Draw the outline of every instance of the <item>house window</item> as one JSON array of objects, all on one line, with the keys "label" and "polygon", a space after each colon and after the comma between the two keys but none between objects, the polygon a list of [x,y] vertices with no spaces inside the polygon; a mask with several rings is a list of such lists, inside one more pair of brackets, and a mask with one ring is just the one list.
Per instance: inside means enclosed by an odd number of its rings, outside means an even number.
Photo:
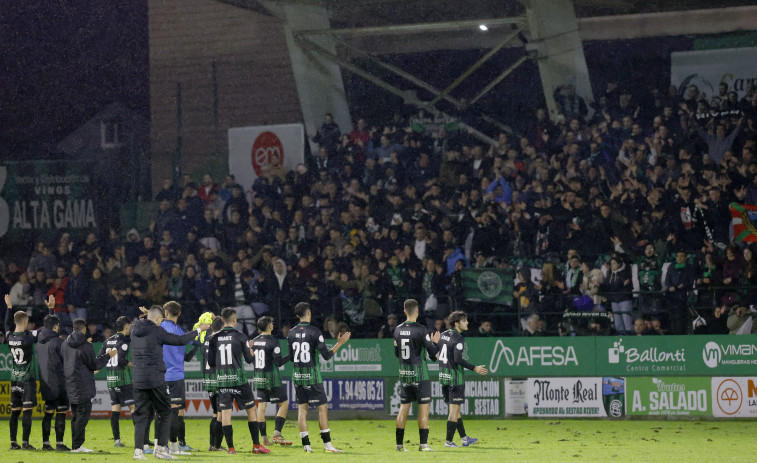
[{"label": "house window", "polygon": [[121,143],[119,138],[121,130],[121,124],[111,121],[101,121],[101,147],[106,148],[118,147]]}]

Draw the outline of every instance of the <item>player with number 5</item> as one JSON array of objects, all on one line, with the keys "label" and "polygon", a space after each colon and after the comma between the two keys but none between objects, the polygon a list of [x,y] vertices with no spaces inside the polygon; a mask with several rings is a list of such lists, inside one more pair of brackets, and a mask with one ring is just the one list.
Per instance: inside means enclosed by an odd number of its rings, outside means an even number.
[{"label": "player with number 5", "polygon": [[305,302],[300,302],[295,307],[295,314],[301,323],[291,329],[288,335],[289,354],[294,365],[293,372],[293,379],[298,407],[298,425],[303,447],[306,452],[313,452],[310,442],[306,420],[309,405],[315,405],[318,411],[320,434],[323,441],[325,452],[342,453],[342,451],[335,448],[331,442],[330,431],[328,424],[328,408],[327,399],[320,372],[319,352],[325,361],[331,359],[340,347],[350,339],[351,332],[340,334],[334,347],[329,350],[325,343],[321,330],[311,324],[311,312],[310,305]]},{"label": "player with number 5", "polygon": [[440,336],[439,331],[429,335],[427,328],[417,322],[418,314],[418,302],[413,299],[407,299],[404,304],[404,310],[407,320],[395,328],[394,335],[395,353],[399,360],[399,374],[401,386],[401,403],[396,426],[396,451],[407,451],[404,447],[404,431],[408,415],[413,402],[418,402],[418,421],[420,442],[419,451],[431,451],[428,441],[429,429],[428,420],[431,398],[431,388],[427,366],[428,356],[436,357],[438,349],[436,345],[439,341]]}]

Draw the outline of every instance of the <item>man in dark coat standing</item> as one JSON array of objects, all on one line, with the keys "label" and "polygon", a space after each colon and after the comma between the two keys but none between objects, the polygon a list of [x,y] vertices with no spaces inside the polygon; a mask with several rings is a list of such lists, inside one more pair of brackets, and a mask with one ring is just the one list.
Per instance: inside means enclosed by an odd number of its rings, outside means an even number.
[{"label": "man in dark coat standing", "polygon": [[73,321],[73,332],[61,346],[61,350],[66,387],[72,410],[72,453],[89,453],[93,451],[84,447],[86,425],[89,420],[92,408],[91,400],[96,396],[96,389],[94,377],[94,372],[105,367],[110,358],[117,354],[113,351],[96,357],[92,344],[88,342],[86,333],[87,322],[80,318]]},{"label": "man in dark coat standing", "polygon": [[143,453],[145,431],[151,416],[157,412],[156,428],[157,444],[154,450],[155,457],[159,459],[175,459],[169,453],[167,446],[169,435],[169,418],[171,407],[165,381],[166,366],[163,355],[163,345],[183,346],[189,344],[202,332],[209,328],[210,324],[201,324],[196,331],[191,331],[181,335],[169,333],[159,326],[166,317],[162,306],[152,306],[150,310],[140,307],[143,315],[133,321],[131,331],[132,361],[132,381],[136,406],[133,418],[135,426],[135,446],[134,459],[142,460],[146,459]]},{"label": "man in dark coat standing", "polygon": [[[68,410],[68,401],[61,349],[63,341],[59,335],[60,320],[54,315],[46,315],[43,322],[44,326],[38,333],[38,340],[37,353],[40,372],[40,390],[42,398],[45,402],[44,411],[45,415],[42,422],[43,450],[52,451],[71,451],[63,442],[66,424],[66,414]],[[56,447],[51,446],[49,440],[53,415],[55,419]]]}]

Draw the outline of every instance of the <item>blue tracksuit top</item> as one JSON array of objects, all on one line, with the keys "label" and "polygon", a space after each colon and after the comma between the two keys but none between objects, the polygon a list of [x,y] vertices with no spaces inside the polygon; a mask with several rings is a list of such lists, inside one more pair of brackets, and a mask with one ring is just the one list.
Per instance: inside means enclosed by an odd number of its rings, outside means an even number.
[{"label": "blue tracksuit top", "polygon": [[[184,379],[184,362],[185,346],[175,346],[163,345],[163,356],[166,367],[165,382],[181,380]],[[185,333],[183,329],[177,325],[173,321],[165,320],[160,324],[163,329],[170,333],[181,335]]]}]

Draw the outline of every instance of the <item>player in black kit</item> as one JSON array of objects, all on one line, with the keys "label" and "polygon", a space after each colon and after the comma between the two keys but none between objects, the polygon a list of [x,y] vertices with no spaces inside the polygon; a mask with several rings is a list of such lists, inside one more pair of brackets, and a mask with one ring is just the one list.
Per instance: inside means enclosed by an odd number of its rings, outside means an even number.
[{"label": "player in black kit", "polygon": [[[269,446],[273,444],[292,445],[291,441],[286,440],[281,433],[286,420],[288,409],[288,397],[286,389],[282,384],[279,372],[279,368],[290,360],[290,355],[282,356],[279,340],[271,335],[275,325],[271,316],[263,316],[257,320],[257,327],[261,334],[252,340],[252,348],[255,353],[253,384],[258,401],[257,416],[258,424],[263,444]],[[278,404],[278,410],[275,420],[275,428],[271,441],[267,435],[265,413],[268,402]]]},{"label": "player in black kit", "polygon": [[462,333],[468,329],[467,315],[462,311],[454,311],[449,316],[449,323],[452,328],[442,333],[438,346],[438,359],[440,368],[439,381],[442,386],[443,397],[449,408],[445,447],[459,447],[452,441],[456,430],[461,437],[463,446],[468,446],[476,443],[479,439],[468,437],[466,434],[460,409],[465,400],[465,392],[464,369],[468,369],[485,376],[488,372],[484,365],[475,366],[463,358],[465,343]]},{"label": "player in black kit", "polygon": [[251,363],[255,360],[248,345],[248,337],[234,328],[237,321],[236,312],[231,308],[224,308],[221,315],[224,323],[223,329],[211,337],[208,349],[209,366],[215,369],[218,392],[218,407],[221,413],[223,432],[227,442],[229,454],[235,454],[231,416],[233,402],[236,401],[238,407],[247,412],[249,429],[253,442],[253,453],[270,453],[270,450],[260,444],[259,439],[255,398],[245,373],[244,362]]},{"label": "player in black kit", "polygon": [[210,444],[209,451],[227,451],[222,445],[223,437],[223,432],[221,418],[218,408],[217,385],[215,375],[215,369],[210,367],[208,359],[209,355],[208,351],[211,337],[221,330],[224,324],[221,317],[215,316],[212,321],[211,328],[204,332],[204,340],[201,335],[202,347],[202,360],[203,388],[208,393],[213,414],[210,424]]},{"label": "player in black kit", "polygon": [[[9,424],[11,450],[37,450],[28,443],[31,431],[33,408],[37,406],[37,383],[34,373],[34,345],[37,341],[37,332],[28,331],[29,316],[23,311],[16,311],[13,317],[15,325],[14,330],[6,334],[5,341],[9,346],[13,364],[11,372],[11,414]],[[17,445],[18,420],[18,416],[22,414],[22,446]],[[12,310],[12,304],[9,295],[5,295],[5,301],[8,312]]]},{"label": "player in black kit", "polygon": [[328,424],[328,407],[326,395],[320,373],[320,359],[319,354],[326,360],[332,358],[335,352],[350,339],[351,333],[340,334],[334,347],[330,351],[325,344],[323,335],[317,327],[311,325],[311,312],[309,304],[305,302],[300,302],[295,307],[295,314],[301,322],[290,330],[288,337],[289,352],[294,365],[293,372],[293,378],[298,406],[298,426],[303,447],[306,452],[312,452],[307,427],[307,413],[309,405],[315,405],[318,411],[320,432],[326,452],[337,453],[343,452],[335,448],[331,442],[330,431]]},{"label": "player in black kit", "polygon": [[133,415],[135,403],[131,375],[130,348],[130,340],[129,335],[131,327],[131,320],[125,316],[121,316],[116,321],[115,327],[117,332],[103,343],[98,355],[102,355],[112,350],[116,350],[116,355],[110,359],[106,366],[107,384],[111,402],[111,426],[115,447],[125,447],[120,438],[120,414],[122,407],[127,407]]},{"label": "player in black kit", "polygon": [[431,389],[427,364],[427,356],[436,357],[437,353],[437,345],[441,334],[437,332],[430,336],[426,327],[417,323],[418,313],[418,302],[413,299],[407,299],[404,304],[404,312],[408,320],[396,327],[394,333],[395,354],[399,359],[399,377],[402,384],[401,395],[401,406],[397,417],[396,432],[396,451],[406,451],[403,444],[405,426],[412,402],[418,402],[418,421],[421,451],[430,451],[432,447],[428,446],[428,420],[431,398]]}]

